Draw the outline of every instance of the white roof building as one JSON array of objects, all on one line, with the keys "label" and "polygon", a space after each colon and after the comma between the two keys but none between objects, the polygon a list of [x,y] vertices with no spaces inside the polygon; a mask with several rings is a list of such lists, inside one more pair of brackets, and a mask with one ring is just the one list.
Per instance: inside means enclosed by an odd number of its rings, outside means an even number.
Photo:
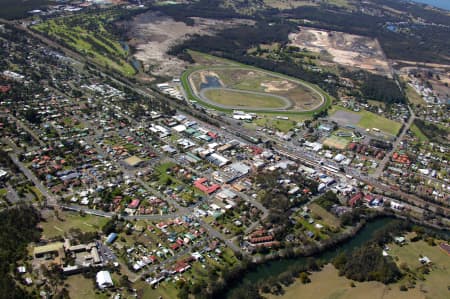
[{"label": "white roof building", "polygon": [[113,282],[110,273],[107,271],[101,271],[97,273],[96,278],[97,285],[98,285],[100,289],[108,288],[109,287],[113,286]]},{"label": "white roof building", "polygon": [[334,158],[335,161],[340,162],[341,162],[347,158],[345,156],[341,154],[337,154]]},{"label": "white roof building", "polygon": [[179,124],[181,125],[178,125],[172,128],[177,132],[180,133],[185,131],[187,129],[185,125]]}]

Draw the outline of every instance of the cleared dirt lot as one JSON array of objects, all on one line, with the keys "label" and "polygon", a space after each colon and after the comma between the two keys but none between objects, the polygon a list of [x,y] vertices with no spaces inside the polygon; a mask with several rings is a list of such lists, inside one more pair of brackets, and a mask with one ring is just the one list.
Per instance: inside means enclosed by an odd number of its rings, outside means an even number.
[{"label": "cleared dirt lot", "polygon": [[290,34],[289,38],[292,45],[302,48],[306,48],[310,51],[320,53],[326,53],[330,55],[335,63],[351,67],[360,68],[378,74],[392,77],[391,68],[377,40],[366,37],[334,31],[328,31],[319,29],[304,27],[299,27],[299,32]]},{"label": "cleared dirt lot", "polygon": [[362,116],[355,113],[339,110],[329,118],[333,120],[334,121],[344,124],[344,123],[352,125],[357,125],[361,119]]},{"label": "cleared dirt lot", "polygon": [[246,20],[230,20],[224,21],[211,19],[197,18],[193,18],[195,22],[195,26],[189,26],[182,22],[178,22],[169,17],[157,12],[148,12],[137,16],[132,21],[120,24],[126,27],[129,43],[136,50],[135,57],[143,62],[145,70],[150,69],[152,73],[158,75],[179,76],[186,66],[186,62],[168,55],[167,52],[173,45],[180,43],[191,35],[197,34],[204,35],[213,35],[216,29],[221,29],[228,28],[242,24],[252,24],[252,21]]}]

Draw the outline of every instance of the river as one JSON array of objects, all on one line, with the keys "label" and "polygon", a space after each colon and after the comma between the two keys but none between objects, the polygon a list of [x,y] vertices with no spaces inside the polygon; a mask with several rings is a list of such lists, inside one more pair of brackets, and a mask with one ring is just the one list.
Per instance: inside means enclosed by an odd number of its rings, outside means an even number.
[{"label": "river", "polygon": [[[316,259],[322,260],[329,263],[338,253],[345,251],[351,251],[356,248],[371,240],[376,232],[395,220],[394,218],[384,217],[386,218],[378,218],[367,223],[354,237],[338,246],[334,248],[312,256]],[[228,294],[230,294],[232,290],[241,286],[245,282],[249,282],[252,284],[259,282],[273,276],[277,276],[287,270],[290,266],[297,265],[303,265],[307,262],[307,257],[297,257],[299,258],[285,259],[281,259],[272,261],[256,266],[256,268],[243,275],[241,283],[237,284],[228,290]],[[433,231],[446,237],[450,239],[450,231],[443,232]]]},{"label": "river", "polygon": [[422,3],[431,5],[441,9],[450,10],[450,0],[412,0],[412,2]]}]

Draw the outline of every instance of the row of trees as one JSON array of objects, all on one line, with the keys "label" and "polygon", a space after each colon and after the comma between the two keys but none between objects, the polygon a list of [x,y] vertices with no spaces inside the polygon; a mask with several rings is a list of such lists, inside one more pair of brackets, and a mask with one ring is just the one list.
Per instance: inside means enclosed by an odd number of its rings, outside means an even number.
[{"label": "row of trees", "polygon": [[448,144],[450,142],[449,139],[449,132],[446,130],[432,123],[426,122],[420,119],[416,119],[415,118],[414,123],[427,138],[432,142]]}]

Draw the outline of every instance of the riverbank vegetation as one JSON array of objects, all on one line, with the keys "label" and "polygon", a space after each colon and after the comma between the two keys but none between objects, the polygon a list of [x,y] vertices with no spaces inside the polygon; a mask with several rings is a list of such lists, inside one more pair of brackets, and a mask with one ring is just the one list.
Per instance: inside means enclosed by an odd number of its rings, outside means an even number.
[{"label": "riverbank vegetation", "polygon": [[[372,240],[363,247],[367,250],[367,246],[374,248],[373,257],[379,260],[382,256],[381,247],[385,251],[386,259],[395,263],[401,276],[398,280],[387,284],[372,280],[359,281],[349,278],[331,264],[327,264],[318,271],[314,271],[307,277],[312,281],[306,285],[298,278],[288,286],[284,286],[280,279],[288,274],[276,276],[278,280],[270,282],[274,284],[278,283],[284,287],[276,293],[271,292],[266,293],[264,288],[266,281],[259,284],[261,294],[270,299],[277,298],[289,299],[298,298],[298,294],[302,294],[302,298],[310,299],[317,298],[333,298],[337,296],[341,298],[376,298],[381,297],[390,299],[409,298],[424,298],[443,299],[448,297],[448,279],[450,269],[446,266],[448,259],[448,254],[438,246],[441,242],[449,242],[440,238],[448,238],[448,234],[440,234],[425,228],[402,222],[394,221],[373,235]],[[405,236],[405,242],[399,244],[393,240],[392,236]],[[426,256],[431,263],[424,263],[419,260]],[[342,254],[333,259],[335,263],[342,258]],[[367,273],[374,274],[372,269],[368,269]],[[359,255],[365,255],[357,248]],[[373,263],[372,259],[368,257],[368,262]]]},{"label": "riverbank vegetation", "polygon": [[386,284],[396,282],[401,276],[400,271],[392,258],[383,256],[381,247],[372,243],[356,249],[352,252],[347,254],[343,253],[334,259],[333,264],[339,271],[339,274],[356,281],[379,281]]}]

